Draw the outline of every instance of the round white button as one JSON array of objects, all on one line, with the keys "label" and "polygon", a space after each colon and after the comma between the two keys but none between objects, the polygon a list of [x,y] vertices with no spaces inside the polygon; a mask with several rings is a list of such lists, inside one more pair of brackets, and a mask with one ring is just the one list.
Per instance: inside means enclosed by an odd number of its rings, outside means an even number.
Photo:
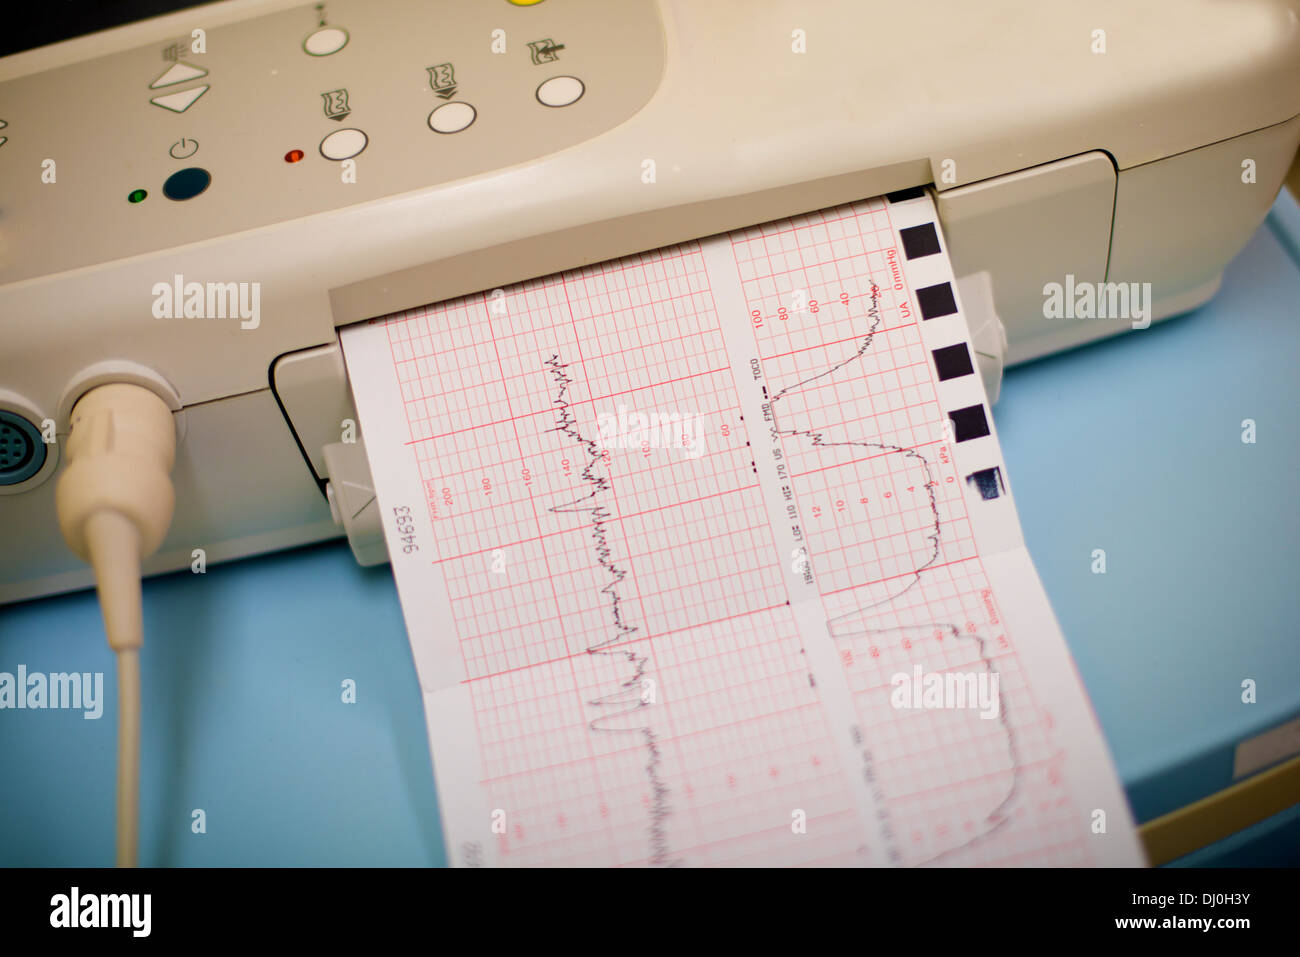
[{"label": "round white button", "polygon": [[304,51],[313,56],[326,56],[338,52],[348,43],[349,37],[347,31],[336,27],[327,27],[318,30],[307,37],[303,44]]},{"label": "round white button", "polygon": [[561,107],[569,105],[580,99],[585,91],[584,85],[578,78],[571,76],[559,76],[544,81],[538,88],[536,92],[537,99],[546,106],[553,107]]},{"label": "round white button", "polygon": [[451,102],[438,107],[429,114],[428,121],[430,128],[439,133],[455,133],[463,130],[470,126],[476,119],[476,109],[468,103],[460,102]]},{"label": "round white button", "polygon": [[339,161],[354,157],[364,150],[368,143],[368,138],[362,130],[349,128],[336,131],[325,137],[320,144],[320,152],[327,159]]}]

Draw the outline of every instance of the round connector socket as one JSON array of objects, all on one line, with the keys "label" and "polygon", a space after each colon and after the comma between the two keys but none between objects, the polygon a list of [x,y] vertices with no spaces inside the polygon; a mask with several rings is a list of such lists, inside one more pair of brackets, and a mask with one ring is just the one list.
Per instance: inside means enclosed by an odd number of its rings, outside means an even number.
[{"label": "round connector socket", "polygon": [[36,475],[45,463],[47,451],[38,428],[26,418],[13,411],[0,409],[0,486],[11,486],[24,482]]}]

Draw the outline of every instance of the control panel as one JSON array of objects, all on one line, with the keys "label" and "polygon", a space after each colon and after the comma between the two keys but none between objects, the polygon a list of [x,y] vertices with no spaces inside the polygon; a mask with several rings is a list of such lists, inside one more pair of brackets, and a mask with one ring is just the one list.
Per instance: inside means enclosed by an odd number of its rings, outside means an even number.
[{"label": "control panel", "polygon": [[193,30],[163,42],[0,82],[0,178],[5,192],[0,220],[0,284],[200,241],[437,185],[528,161],[587,140],[619,124],[645,105],[661,81],[665,56],[663,29],[654,0],[620,0],[616,14],[604,0],[421,0],[330,0],[205,29],[203,7],[193,11]]}]

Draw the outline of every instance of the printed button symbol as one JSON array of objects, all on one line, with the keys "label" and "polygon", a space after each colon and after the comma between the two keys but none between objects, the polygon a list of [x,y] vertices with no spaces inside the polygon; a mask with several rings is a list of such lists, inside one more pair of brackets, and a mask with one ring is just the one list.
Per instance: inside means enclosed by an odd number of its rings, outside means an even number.
[{"label": "printed button symbol", "polygon": [[557,44],[551,38],[528,42],[532,64],[537,65],[559,61],[558,53],[566,47],[562,44]]},{"label": "printed button symbol", "polygon": [[3,146],[7,141],[7,137],[1,136],[0,137],[0,146]]},{"label": "printed button symbol", "polygon": [[303,50],[311,56],[327,56],[337,52],[346,46],[349,40],[349,33],[341,28],[333,27],[326,27],[316,31],[308,36],[303,43]]},{"label": "printed button symbol", "polygon": [[321,93],[324,103],[324,112],[327,117],[336,121],[340,121],[347,117],[351,111],[348,102],[348,92],[345,88]]},{"label": "printed button symbol", "polygon": [[199,145],[197,141],[192,139],[184,138],[171,145],[168,153],[175,159],[184,159],[193,155],[197,152]]},{"label": "printed button symbol", "polygon": [[546,80],[537,88],[536,97],[543,104],[549,107],[562,107],[572,104],[582,97],[585,91],[584,84],[578,78],[571,76],[559,76]]},{"label": "printed button symbol", "polygon": [[470,126],[476,119],[476,109],[468,103],[460,102],[452,102],[440,106],[431,112],[428,118],[428,125],[435,131],[441,133],[455,133],[463,130]]},{"label": "printed button symbol", "polygon": [[320,144],[320,152],[326,158],[331,160],[340,161],[354,157],[364,150],[368,144],[368,139],[365,133],[358,129],[343,129],[330,134],[323,139]]},{"label": "printed button symbol", "polygon": [[156,105],[177,113],[183,113],[209,89],[208,84],[195,88],[152,98],[150,102]]},{"label": "printed button symbol", "polygon": [[449,100],[456,93],[457,89],[453,64],[448,62],[427,68],[430,80],[430,85],[440,98]]},{"label": "printed button symbol", "polygon": [[211,182],[211,176],[207,170],[197,167],[192,167],[180,170],[173,174],[164,182],[163,189],[164,195],[171,200],[180,201],[191,199],[205,191]]},{"label": "printed button symbol", "polygon": [[178,61],[180,56],[190,51],[191,43],[191,38],[187,37],[182,40],[176,40],[166,46],[162,49],[162,59],[173,62]]},{"label": "printed button symbol", "polygon": [[189,64],[178,62],[170,67],[150,84],[151,90],[199,78],[207,75],[208,71]]}]

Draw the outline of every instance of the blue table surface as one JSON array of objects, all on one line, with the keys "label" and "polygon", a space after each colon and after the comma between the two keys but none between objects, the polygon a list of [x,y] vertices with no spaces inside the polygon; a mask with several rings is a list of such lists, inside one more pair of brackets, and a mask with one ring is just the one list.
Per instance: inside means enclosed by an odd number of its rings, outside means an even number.
[{"label": "blue table surface", "polygon": [[[1028,544],[1079,667],[1139,820],[1149,819],[1229,783],[1234,743],[1300,713],[1299,593],[1300,511],[1293,505],[1300,454],[1300,375],[1300,210],[1285,191],[1265,224],[1229,269],[1217,299],[1191,315],[1009,371],[995,415]],[[446,861],[417,684],[390,570],[356,567],[345,544],[338,542],[152,579],[146,585],[145,714],[142,773],[141,862],[162,865],[438,865]],[[0,670],[104,672],[104,718],[87,721],[76,711],[0,711],[0,865],[92,865],[112,862],[116,700],[113,663],[92,592],[0,607]],[[1252,860],[1250,847],[1272,844],[1252,833],[1236,841],[1234,863]],[[1240,702],[1242,679],[1258,682],[1258,703]],[[1241,421],[1257,421],[1257,444],[1241,443]],[[1089,570],[1095,548],[1106,549],[1108,573]],[[341,702],[341,682],[356,681],[356,704]],[[206,814],[206,834],[191,830],[193,810]]]}]

